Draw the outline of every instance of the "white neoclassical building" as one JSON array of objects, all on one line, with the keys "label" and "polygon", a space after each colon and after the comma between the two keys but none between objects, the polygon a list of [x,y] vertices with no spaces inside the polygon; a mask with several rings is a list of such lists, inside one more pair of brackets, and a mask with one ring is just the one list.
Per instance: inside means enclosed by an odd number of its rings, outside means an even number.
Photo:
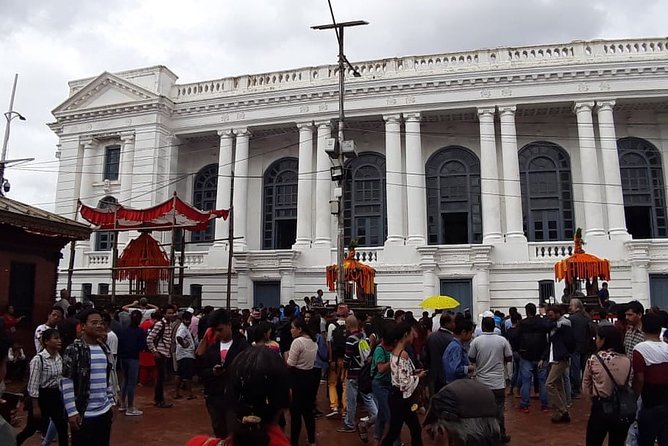
[{"label": "white neoclassical building", "polygon": [[[588,252],[610,259],[612,265],[611,298],[668,306],[668,225],[665,206],[668,164],[668,38],[605,41],[601,40],[384,59],[354,64],[362,76],[346,82],[346,138],[355,141],[359,156],[349,161],[345,199],[345,238],[358,240],[360,259],[375,267],[378,303],[414,309],[421,298],[438,293],[453,294],[474,311],[519,305],[562,293],[563,284],[553,283],[553,263],[568,255],[575,229],[582,226]],[[298,300],[325,286],[324,266],[336,262],[336,218],[329,213],[333,190],[325,141],[333,135],[338,114],[336,66],[321,66],[182,84],[168,68],[159,65],[70,82],[70,97],[53,111],[56,121],[49,126],[60,138],[57,153],[60,161],[56,200],[56,213],[74,218],[77,199],[93,207],[114,201],[140,209],[164,201],[175,192],[201,209],[228,208],[234,170],[235,240],[232,293],[238,307]],[[225,300],[228,222],[218,221],[207,230],[187,235],[185,293],[202,293],[204,303],[219,304]],[[108,291],[111,236],[100,232],[76,247],[74,294]],[[131,234],[119,235],[121,248]],[[170,235],[158,235],[167,244]]]}]

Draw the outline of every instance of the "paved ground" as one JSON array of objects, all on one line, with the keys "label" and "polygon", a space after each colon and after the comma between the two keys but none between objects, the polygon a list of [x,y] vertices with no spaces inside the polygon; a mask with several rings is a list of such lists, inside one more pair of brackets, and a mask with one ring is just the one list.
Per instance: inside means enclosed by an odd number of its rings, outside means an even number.
[{"label": "paved ground", "polygon": [[[113,426],[112,445],[116,446],[139,445],[145,446],[160,445],[184,445],[187,439],[197,434],[210,434],[209,420],[202,397],[191,401],[182,400],[176,401],[172,409],[156,409],[151,405],[152,388],[139,387],[138,392],[138,404],[145,412],[143,417],[135,417],[119,416]],[[519,399],[509,397],[506,402],[506,418],[508,434],[512,436],[511,445],[521,445],[538,444],[542,446],[561,445],[575,446],[584,445],[584,437],[589,407],[589,402],[585,400],[575,400],[572,412],[572,422],[568,425],[554,425],[550,422],[549,415],[536,410],[528,414],[521,414],[518,409]],[[336,429],[340,426],[340,419],[333,420],[321,418],[317,420],[317,441],[319,446],[340,446],[343,440],[346,446],[363,446],[357,434],[336,433]],[[321,385],[319,397],[319,408],[324,411],[328,408],[325,396],[325,386]],[[39,446],[39,433],[25,444],[29,446]],[[429,441],[425,434],[424,439],[426,446],[434,446],[439,443]],[[406,429],[403,435],[404,442],[408,442],[409,435]],[[302,444],[307,445],[304,433]],[[538,407],[536,399],[531,403]]]}]

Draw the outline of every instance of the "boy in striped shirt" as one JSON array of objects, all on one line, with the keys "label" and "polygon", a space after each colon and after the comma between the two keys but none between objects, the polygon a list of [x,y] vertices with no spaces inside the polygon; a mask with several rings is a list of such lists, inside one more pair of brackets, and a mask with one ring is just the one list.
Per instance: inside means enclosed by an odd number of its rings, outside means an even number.
[{"label": "boy in striped shirt", "polygon": [[72,446],[86,446],[91,445],[108,446],[110,442],[111,425],[114,417],[113,408],[115,403],[110,378],[112,364],[108,347],[101,341],[106,333],[104,322],[100,310],[88,309],[81,313],[80,318],[83,335],[67,348],[63,356],[63,378],[61,382],[63,397],[72,435]]}]

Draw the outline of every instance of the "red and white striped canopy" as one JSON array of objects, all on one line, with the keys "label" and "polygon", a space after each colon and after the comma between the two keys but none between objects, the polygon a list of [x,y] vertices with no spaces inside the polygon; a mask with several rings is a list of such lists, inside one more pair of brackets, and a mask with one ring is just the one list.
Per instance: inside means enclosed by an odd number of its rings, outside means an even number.
[{"label": "red and white striped canopy", "polygon": [[147,209],[133,209],[118,205],[111,206],[107,209],[89,207],[79,202],[81,216],[87,221],[101,229],[108,230],[118,229],[125,230],[151,229],[156,230],[170,230],[177,227],[192,231],[196,231],[206,229],[210,221],[217,218],[227,219],[230,211],[224,209],[218,210],[201,211],[182,201],[175,192],[173,197],[165,202]]}]

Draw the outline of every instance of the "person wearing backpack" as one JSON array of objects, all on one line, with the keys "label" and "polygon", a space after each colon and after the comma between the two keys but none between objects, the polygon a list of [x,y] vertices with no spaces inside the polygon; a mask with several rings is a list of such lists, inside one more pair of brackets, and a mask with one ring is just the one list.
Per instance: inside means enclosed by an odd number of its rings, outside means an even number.
[{"label": "person wearing backpack", "polygon": [[582,389],[583,393],[590,396],[592,403],[586,433],[586,446],[602,446],[607,434],[609,446],[623,446],[632,420],[628,419],[620,419],[619,415],[607,413],[604,409],[604,403],[610,402],[618,386],[623,386],[629,391],[628,382],[631,371],[631,362],[624,354],[623,340],[620,332],[612,326],[603,326],[598,328],[596,339],[597,352],[588,359],[585,366]]},{"label": "person wearing backpack", "polygon": [[[384,435],[390,420],[389,396],[392,389],[391,372],[391,361],[392,351],[395,345],[395,341],[393,335],[396,325],[395,321],[388,321],[383,328],[383,332],[381,341],[373,351],[371,364],[372,392],[377,404],[378,411],[374,427],[373,437],[377,444],[379,444]],[[399,441],[394,444],[401,443]]]},{"label": "person wearing backpack", "polygon": [[339,414],[339,401],[337,389],[338,384],[341,383],[342,387],[342,393],[341,402],[342,408],[341,413],[345,415],[347,407],[347,392],[346,387],[342,379],[344,370],[344,360],[346,345],[346,318],[348,315],[348,310],[346,305],[340,305],[337,309],[337,319],[333,322],[329,324],[327,332],[328,356],[329,361],[328,374],[328,390],[330,405],[330,413],[326,415],[327,419],[333,417]]},{"label": "person wearing backpack", "polygon": [[367,408],[370,425],[375,420],[377,413],[377,405],[372,395],[359,392],[359,374],[370,354],[371,350],[368,340],[360,328],[358,319],[354,316],[349,316],[345,322],[348,335],[346,342],[346,347],[344,357],[345,382],[347,398],[347,414],[344,419],[343,426],[336,431],[341,432],[356,432],[356,418],[357,400],[358,394],[361,394],[362,399]]}]

